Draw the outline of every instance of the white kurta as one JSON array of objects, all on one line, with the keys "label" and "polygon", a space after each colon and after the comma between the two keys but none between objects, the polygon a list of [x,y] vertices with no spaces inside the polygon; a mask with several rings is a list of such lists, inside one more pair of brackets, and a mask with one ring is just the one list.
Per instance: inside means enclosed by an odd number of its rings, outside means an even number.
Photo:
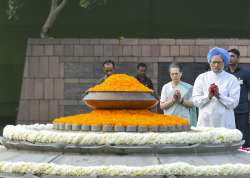
[{"label": "white kurta", "polygon": [[[207,72],[199,75],[195,81],[193,89],[193,104],[199,108],[199,115],[198,120],[197,127],[216,127],[235,128],[234,108],[238,105],[240,94],[240,86],[237,79],[233,75],[223,71],[217,74],[212,71]],[[208,88],[213,82],[218,86],[219,90],[219,100],[215,97],[209,100],[208,93]]]}]

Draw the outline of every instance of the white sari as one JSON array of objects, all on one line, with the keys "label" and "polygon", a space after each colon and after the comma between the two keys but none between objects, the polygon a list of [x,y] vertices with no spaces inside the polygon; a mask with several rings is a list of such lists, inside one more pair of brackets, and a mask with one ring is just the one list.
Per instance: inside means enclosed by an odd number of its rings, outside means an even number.
[{"label": "white sari", "polygon": [[[162,110],[164,111],[164,114],[171,115],[176,115],[180,117],[188,119],[192,125],[192,126],[196,126],[197,122],[197,119],[196,108],[194,107],[189,108],[184,106],[184,105],[177,103],[176,103],[170,107],[170,108]],[[178,89],[180,91],[181,95],[185,100],[192,101],[192,92],[193,86],[189,84],[182,81],[180,81],[176,87],[176,89]],[[175,91],[172,87],[171,81],[163,86],[161,94],[161,102],[163,102],[167,100],[168,98],[172,97]]]}]

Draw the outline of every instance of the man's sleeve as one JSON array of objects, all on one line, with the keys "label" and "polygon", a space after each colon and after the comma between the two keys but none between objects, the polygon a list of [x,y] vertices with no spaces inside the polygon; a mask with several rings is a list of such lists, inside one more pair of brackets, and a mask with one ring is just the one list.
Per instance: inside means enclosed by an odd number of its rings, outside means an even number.
[{"label": "man's sleeve", "polygon": [[193,104],[197,107],[201,108],[203,107],[210,101],[208,95],[207,95],[203,92],[203,88],[201,87],[205,84],[204,83],[203,79],[200,74],[196,79],[194,84],[192,98],[193,100]]},{"label": "man's sleeve", "polygon": [[246,70],[246,78],[247,78],[246,82],[247,90],[250,91],[250,71],[248,70]]},{"label": "man's sleeve", "polygon": [[96,81],[95,85],[97,85],[103,83],[105,81],[106,77],[104,77],[100,78],[100,79]]},{"label": "man's sleeve", "polygon": [[237,79],[235,78],[234,78],[231,85],[229,89],[229,94],[230,95],[226,96],[220,93],[219,97],[219,101],[228,109],[232,109],[236,108],[239,102],[240,94],[240,85]]},{"label": "man's sleeve", "polygon": [[153,83],[151,79],[149,79],[150,86],[149,84],[150,87],[148,88],[152,88],[150,89],[154,90]]},{"label": "man's sleeve", "polygon": [[248,70],[246,70],[246,79],[247,77],[246,84],[248,92],[248,97],[249,111],[249,117],[250,115],[250,71]]}]

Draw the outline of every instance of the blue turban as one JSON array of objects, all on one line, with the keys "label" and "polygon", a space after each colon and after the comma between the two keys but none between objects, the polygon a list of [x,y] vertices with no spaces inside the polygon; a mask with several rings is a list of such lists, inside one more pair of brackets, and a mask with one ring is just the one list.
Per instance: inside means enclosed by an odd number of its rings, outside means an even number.
[{"label": "blue turban", "polygon": [[211,63],[211,61],[213,57],[214,56],[218,55],[219,56],[223,59],[224,65],[227,66],[229,64],[230,58],[228,51],[222,48],[216,47],[215,47],[210,50],[209,51],[207,55],[208,63]]}]

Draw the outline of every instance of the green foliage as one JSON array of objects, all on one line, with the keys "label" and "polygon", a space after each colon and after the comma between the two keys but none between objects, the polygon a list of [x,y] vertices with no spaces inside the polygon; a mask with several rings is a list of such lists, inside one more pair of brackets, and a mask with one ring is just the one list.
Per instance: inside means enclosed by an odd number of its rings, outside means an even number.
[{"label": "green foliage", "polygon": [[80,5],[81,7],[86,8],[90,7],[94,5],[101,5],[106,4],[107,0],[80,0]]},{"label": "green foliage", "polygon": [[[23,5],[23,0],[8,0],[8,9],[6,11],[7,15],[9,20],[18,20],[18,11]],[[94,5],[102,5],[106,4],[107,0],[79,0],[79,3],[80,7],[84,8],[88,8],[93,6]]]},{"label": "green foliage", "polygon": [[7,8],[6,12],[8,16],[8,19],[11,20],[16,20],[18,19],[18,15],[17,14],[18,10],[22,7],[22,1],[20,0],[8,0],[8,10]]},{"label": "green foliage", "polygon": [[92,0],[80,0],[80,6],[84,8],[86,8],[90,5],[90,1]]}]

